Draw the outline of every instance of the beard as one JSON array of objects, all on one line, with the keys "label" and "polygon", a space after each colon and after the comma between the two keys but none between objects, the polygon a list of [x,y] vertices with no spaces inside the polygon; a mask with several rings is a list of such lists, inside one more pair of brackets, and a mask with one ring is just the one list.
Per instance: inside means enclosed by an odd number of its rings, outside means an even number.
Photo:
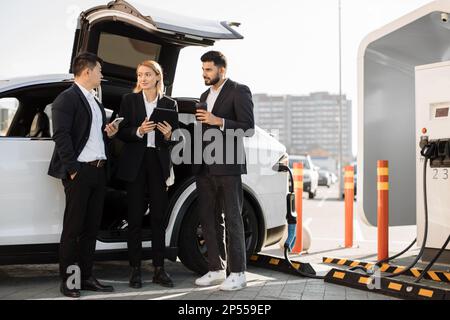
[{"label": "beard", "polygon": [[218,83],[220,80],[221,79],[219,74],[217,75],[216,76],[216,77],[210,80],[211,79],[204,79],[205,83],[205,85],[212,86]]}]

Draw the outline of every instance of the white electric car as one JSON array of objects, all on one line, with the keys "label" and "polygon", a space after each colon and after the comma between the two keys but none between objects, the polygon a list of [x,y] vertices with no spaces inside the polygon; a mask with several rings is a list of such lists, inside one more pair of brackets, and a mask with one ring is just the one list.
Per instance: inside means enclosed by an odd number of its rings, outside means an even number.
[{"label": "white electric car", "polygon": [[[73,84],[73,74],[64,74],[12,79],[0,82],[0,264],[35,263],[52,263],[58,260],[58,249],[65,204],[65,197],[61,181],[48,176],[47,172],[54,145],[52,140],[51,105],[57,95]],[[107,109],[109,118],[115,117],[123,94],[131,92],[135,79],[135,68],[138,62],[147,59],[159,61],[165,71],[166,93],[170,95],[180,50],[188,46],[212,46],[216,40],[243,38],[229,24],[157,13],[153,11],[138,9],[123,1],[114,1],[106,5],[92,8],[80,14],[73,47],[72,58],[81,51],[89,51],[98,54],[105,62],[103,66],[104,81],[98,91],[99,97]],[[282,237],[285,227],[287,180],[287,172],[275,172],[272,167],[280,162],[288,164],[284,146],[260,128],[256,128],[256,134],[244,141],[248,159],[251,154],[264,155],[264,161],[248,160],[248,174],[243,176],[244,198],[243,215],[247,252],[258,252],[262,247],[278,242]],[[206,258],[207,250],[203,240],[201,227],[196,209],[197,193],[190,165],[175,165],[176,182],[169,190],[170,201],[167,216],[166,246],[168,259],[174,260],[178,257],[191,270],[203,274],[207,269]],[[127,205],[123,182],[113,178],[109,181],[101,226],[96,247],[97,260],[127,259]],[[180,120],[187,129],[196,121],[192,110],[196,99],[176,98],[179,106]],[[143,234],[145,258],[151,257],[150,205],[150,213],[145,217]],[[120,140],[113,140],[111,163],[113,170],[122,146]]]}]

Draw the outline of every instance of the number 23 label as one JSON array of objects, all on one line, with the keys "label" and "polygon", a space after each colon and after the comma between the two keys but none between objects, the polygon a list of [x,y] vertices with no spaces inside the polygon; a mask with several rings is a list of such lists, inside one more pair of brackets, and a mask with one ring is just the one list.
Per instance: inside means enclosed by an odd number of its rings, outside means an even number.
[{"label": "number 23 label", "polygon": [[447,169],[443,169],[441,173],[441,175],[438,169],[433,169],[433,179],[439,179],[448,180],[449,178],[449,170]]}]

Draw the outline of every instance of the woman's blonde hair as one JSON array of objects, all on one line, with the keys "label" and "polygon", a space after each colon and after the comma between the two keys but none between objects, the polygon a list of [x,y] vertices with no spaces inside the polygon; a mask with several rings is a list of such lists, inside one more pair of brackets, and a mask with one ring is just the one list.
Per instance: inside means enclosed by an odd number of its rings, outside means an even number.
[{"label": "woman's blonde hair", "polygon": [[[137,66],[136,71],[136,76],[138,71],[139,67],[144,66],[145,66],[153,70],[156,74],[156,75],[160,76],[160,79],[156,85],[157,92],[161,97],[164,93],[164,87],[163,74],[161,66],[156,62],[152,60],[147,60],[142,62]],[[139,84],[138,81],[133,91],[134,93],[138,93],[142,91],[142,89]]]}]

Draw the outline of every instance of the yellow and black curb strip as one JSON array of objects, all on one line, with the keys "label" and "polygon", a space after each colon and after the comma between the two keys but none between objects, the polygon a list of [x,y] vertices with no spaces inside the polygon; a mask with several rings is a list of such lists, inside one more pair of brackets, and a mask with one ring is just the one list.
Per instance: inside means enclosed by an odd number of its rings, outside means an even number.
[{"label": "yellow and black curb strip", "polygon": [[412,283],[383,277],[377,278],[367,276],[353,271],[343,270],[332,268],[325,277],[325,282],[331,283],[380,294],[387,295],[403,299],[424,300],[450,300],[450,290],[432,287],[421,284]]},{"label": "yellow and black curb strip", "polygon": [[[327,264],[331,264],[343,266],[354,267],[359,266],[368,269],[372,268],[376,264],[367,262],[357,261],[347,259],[331,258],[323,257],[323,263]],[[450,273],[446,272],[436,271],[428,271],[423,278],[429,280],[446,283],[450,283]],[[380,266],[379,271],[387,273],[397,273],[403,270],[406,267],[391,265],[385,263]],[[418,278],[422,274],[423,270],[417,268],[413,268],[402,275]]]},{"label": "yellow and black curb strip", "polygon": [[254,266],[281,272],[295,275],[302,276],[294,270],[297,269],[304,272],[311,274],[316,274],[315,271],[309,263],[302,263],[291,261],[295,269],[290,265],[284,258],[275,257],[267,255],[254,254],[249,257],[248,262],[249,264]]}]

